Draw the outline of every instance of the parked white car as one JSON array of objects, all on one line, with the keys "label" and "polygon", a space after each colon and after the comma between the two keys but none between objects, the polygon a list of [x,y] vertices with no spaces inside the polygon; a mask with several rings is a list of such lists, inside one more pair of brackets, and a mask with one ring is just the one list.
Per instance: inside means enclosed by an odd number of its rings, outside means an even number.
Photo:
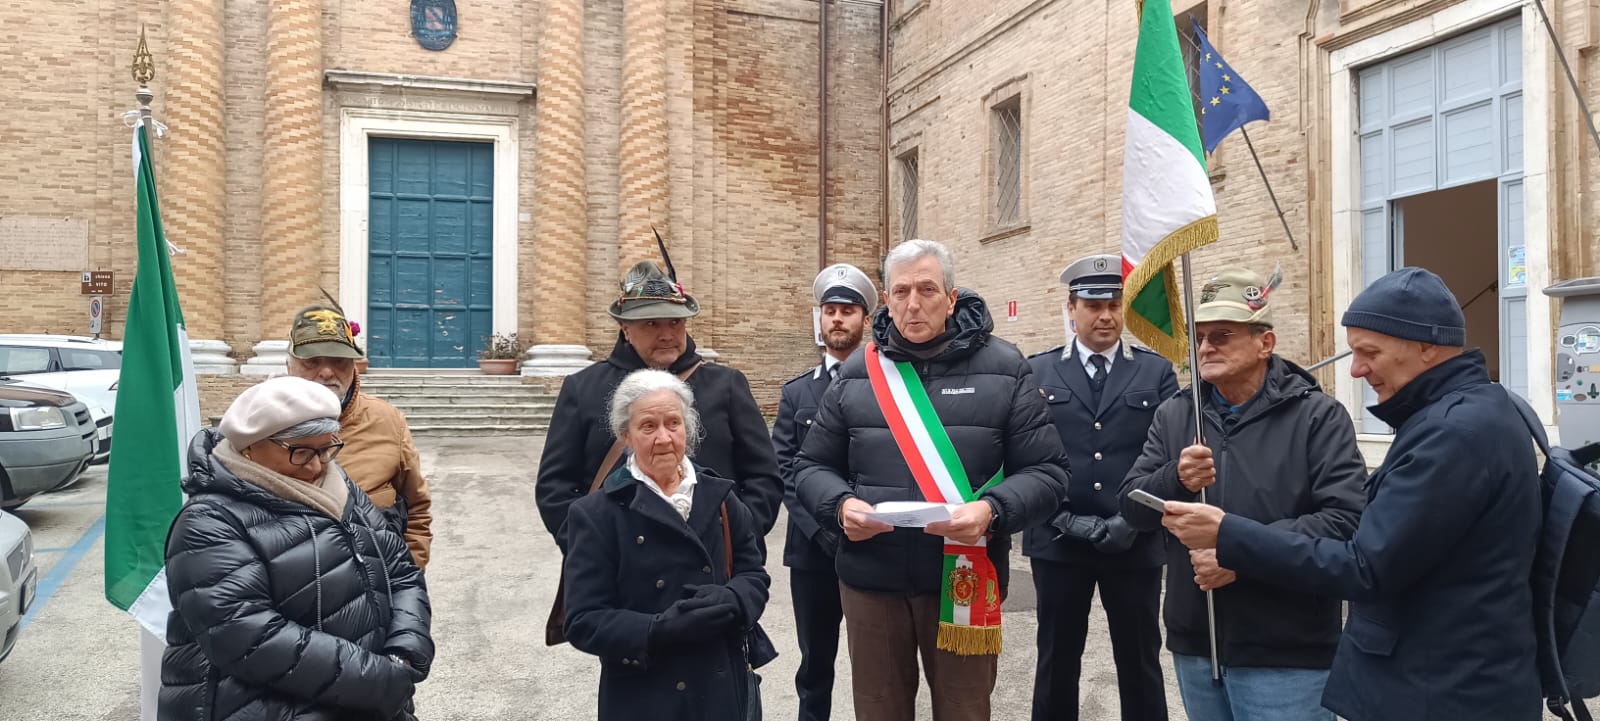
[{"label": "parked white car", "polygon": [[116,393],[120,371],[122,346],[120,342],[78,336],[31,334],[0,334],[0,376],[7,376],[70,392],[89,408],[97,429],[97,446],[93,463],[105,463],[109,458],[114,419]]},{"label": "parked white car", "polygon": [[20,633],[22,617],[27,613],[34,599],[38,580],[38,573],[34,558],[34,548],[30,528],[21,520],[8,512],[0,511],[0,555],[5,560],[0,566],[0,630],[4,634],[0,644],[0,659],[4,659],[12,650]]}]

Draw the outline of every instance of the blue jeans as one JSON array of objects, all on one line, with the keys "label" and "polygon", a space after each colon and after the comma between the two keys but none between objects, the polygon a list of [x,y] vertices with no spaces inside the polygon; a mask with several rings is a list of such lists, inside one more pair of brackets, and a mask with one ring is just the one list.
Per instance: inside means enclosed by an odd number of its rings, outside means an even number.
[{"label": "blue jeans", "polygon": [[1321,699],[1329,674],[1328,670],[1288,668],[1248,667],[1222,667],[1222,686],[1212,685],[1210,658],[1173,654],[1174,664],[1181,695],[1189,721],[1334,721],[1335,715],[1321,706]]}]

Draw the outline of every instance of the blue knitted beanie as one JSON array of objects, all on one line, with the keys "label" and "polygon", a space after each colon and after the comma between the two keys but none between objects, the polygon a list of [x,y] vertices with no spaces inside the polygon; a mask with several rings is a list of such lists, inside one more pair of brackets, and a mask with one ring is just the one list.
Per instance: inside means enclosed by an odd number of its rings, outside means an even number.
[{"label": "blue knitted beanie", "polygon": [[1406,267],[1387,274],[1373,283],[1353,300],[1341,319],[1342,326],[1362,328],[1395,337],[1436,345],[1461,347],[1465,345],[1465,322],[1463,313],[1454,296],[1438,275],[1420,268]]}]

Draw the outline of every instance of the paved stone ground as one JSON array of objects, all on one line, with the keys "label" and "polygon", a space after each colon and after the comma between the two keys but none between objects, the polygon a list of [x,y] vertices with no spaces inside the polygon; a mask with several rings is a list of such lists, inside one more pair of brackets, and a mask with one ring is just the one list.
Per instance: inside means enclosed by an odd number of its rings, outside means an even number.
[{"label": "paved stone ground", "polygon": [[[419,445],[433,485],[436,541],[429,574],[438,656],[432,677],[420,687],[417,702],[421,718],[446,721],[569,721],[594,717],[598,661],[567,646],[551,649],[542,644],[543,621],[556,585],[560,557],[534,512],[533,481],[543,438],[424,438]],[[103,599],[103,550],[98,521],[104,512],[104,468],[93,471],[74,488],[34,499],[18,514],[34,528],[42,583],[40,600],[11,657],[0,663],[0,721],[130,720],[137,719],[137,634],[132,622]],[[993,719],[1006,721],[1028,718],[1035,655],[1032,587],[1025,558],[1013,558],[1012,590]],[[783,655],[763,670],[764,705],[767,719],[794,719],[796,701],[792,679],[798,664],[786,571],[781,565],[782,523],[769,537],[773,589],[762,623]],[[1095,610],[1082,683],[1082,718],[1086,721],[1111,721],[1119,717],[1115,675],[1102,612]],[[852,721],[849,660],[841,652],[834,718]],[[1174,721],[1184,718],[1166,658],[1169,700]],[[924,689],[919,718],[931,718]]]}]

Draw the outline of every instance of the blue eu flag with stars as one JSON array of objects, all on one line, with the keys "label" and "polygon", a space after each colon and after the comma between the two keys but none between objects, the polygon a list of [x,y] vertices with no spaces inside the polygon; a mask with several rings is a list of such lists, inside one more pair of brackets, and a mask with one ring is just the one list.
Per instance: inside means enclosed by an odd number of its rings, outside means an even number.
[{"label": "blue eu flag with stars", "polygon": [[1207,153],[1213,152],[1224,137],[1252,120],[1269,120],[1270,112],[1260,97],[1215,50],[1197,21],[1192,20],[1199,43],[1199,84],[1202,117],[1201,124],[1203,146]]}]

